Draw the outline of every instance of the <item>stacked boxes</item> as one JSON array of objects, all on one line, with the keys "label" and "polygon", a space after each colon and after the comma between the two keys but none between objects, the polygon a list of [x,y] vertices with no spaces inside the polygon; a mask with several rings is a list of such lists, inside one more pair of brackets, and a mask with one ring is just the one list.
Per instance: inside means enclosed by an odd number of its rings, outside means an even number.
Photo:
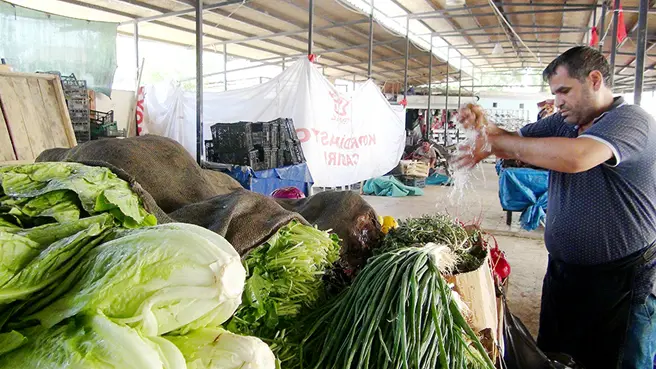
[{"label": "stacked boxes", "polygon": [[256,170],[263,170],[303,163],[305,159],[291,119],[278,119],[268,122],[259,122],[217,123],[211,127],[212,135],[211,151],[206,141],[206,155],[209,161],[228,164],[245,165],[251,166]]},{"label": "stacked boxes", "polygon": [[90,114],[89,98],[86,80],[78,80],[73,73],[69,76],[61,76],[62,85],[70,116],[73,127],[78,144],[92,140],[91,139]]}]

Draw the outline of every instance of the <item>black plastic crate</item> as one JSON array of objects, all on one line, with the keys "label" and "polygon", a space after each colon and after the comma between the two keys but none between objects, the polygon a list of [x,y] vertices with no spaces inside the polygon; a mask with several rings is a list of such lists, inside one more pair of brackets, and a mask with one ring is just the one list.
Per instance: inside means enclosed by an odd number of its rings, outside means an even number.
[{"label": "black plastic crate", "polygon": [[218,123],[211,126],[212,138],[214,142],[214,150],[218,153],[224,153],[236,151],[249,151],[253,149],[252,124],[247,122],[240,122],[238,123]]},{"label": "black plastic crate", "polygon": [[299,142],[298,137],[292,119],[278,119],[279,125],[279,135],[281,142],[289,140],[296,142]]},{"label": "black plastic crate", "polygon": [[305,158],[303,153],[302,148],[300,143],[294,143],[288,144],[288,150],[291,154],[291,159],[293,164],[298,164],[303,163],[305,162]]},{"label": "black plastic crate", "polygon": [[268,143],[270,148],[278,149],[280,144],[280,124],[276,123],[270,123],[269,128],[270,133],[269,138],[270,138]]},{"label": "black plastic crate", "polygon": [[278,149],[263,148],[263,153],[263,162],[262,160],[263,169],[271,169],[279,167],[278,162]]},{"label": "black plastic crate", "polygon": [[216,155],[214,150],[213,141],[211,140],[205,140],[205,152],[206,160],[212,162],[216,162]]},{"label": "black plastic crate", "polygon": [[285,151],[282,149],[278,149],[277,152],[277,165],[278,167],[282,167],[292,164],[285,161],[285,154],[284,156]]},{"label": "black plastic crate", "polygon": [[258,154],[258,150],[245,150],[247,151],[224,152],[215,153],[217,163],[239,165],[245,166],[258,167],[259,163]]},{"label": "black plastic crate", "polygon": [[264,136],[264,132],[260,132],[253,132],[252,135],[252,142],[254,146],[264,146],[265,141]]}]

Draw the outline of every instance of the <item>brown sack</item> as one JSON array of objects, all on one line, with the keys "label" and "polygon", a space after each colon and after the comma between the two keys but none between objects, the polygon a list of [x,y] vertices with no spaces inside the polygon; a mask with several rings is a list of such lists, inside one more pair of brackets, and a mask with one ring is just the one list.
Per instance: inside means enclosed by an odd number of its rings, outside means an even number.
[{"label": "brown sack", "polygon": [[77,162],[102,161],[122,170],[132,176],[152,197],[163,211],[168,213],[190,204],[197,203],[220,194],[229,193],[241,187],[237,181],[222,173],[207,171],[200,167],[182,145],[166,137],[151,135],[122,139],[109,139],[86,142],[71,149],[54,149],[46,150],[37,157],[36,162],[55,161],[72,161]]},{"label": "brown sack", "polygon": [[252,249],[264,243],[280,228],[293,220],[297,220],[307,225],[308,223],[298,214],[284,209],[273,200],[264,196],[244,189],[241,189],[230,194],[222,195],[194,204],[188,205],[168,215],[177,222],[192,223],[211,230],[226,238],[241,256],[245,255]]}]

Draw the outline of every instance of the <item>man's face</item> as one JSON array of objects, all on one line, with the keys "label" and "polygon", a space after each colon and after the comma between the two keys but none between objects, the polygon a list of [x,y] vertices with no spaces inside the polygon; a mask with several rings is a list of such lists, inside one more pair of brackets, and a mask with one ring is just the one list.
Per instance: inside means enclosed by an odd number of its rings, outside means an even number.
[{"label": "man's face", "polygon": [[589,77],[582,82],[575,78],[570,77],[567,67],[561,66],[556,69],[556,73],[549,79],[549,83],[551,90],[555,97],[555,105],[560,111],[567,124],[582,125],[587,124],[594,116],[596,109],[594,96],[595,92]]},{"label": "man's face", "polygon": [[428,151],[430,148],[430,143],[428,142],[423,142],[422,145],[422,147],[424,151]]}]

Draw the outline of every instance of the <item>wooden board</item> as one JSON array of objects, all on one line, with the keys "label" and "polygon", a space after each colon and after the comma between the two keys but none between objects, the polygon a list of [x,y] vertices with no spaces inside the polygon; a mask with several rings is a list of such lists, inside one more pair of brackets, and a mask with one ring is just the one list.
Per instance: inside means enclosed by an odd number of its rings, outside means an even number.
[{"label": "wooden board", "polygon": [[2,111],[0,118],[0,161],[33,161],[43,150],[60,147],[71,148],[77,144],[59,77],[54,75],[44,74],[31,74],[0,71],[0,104]]}]

